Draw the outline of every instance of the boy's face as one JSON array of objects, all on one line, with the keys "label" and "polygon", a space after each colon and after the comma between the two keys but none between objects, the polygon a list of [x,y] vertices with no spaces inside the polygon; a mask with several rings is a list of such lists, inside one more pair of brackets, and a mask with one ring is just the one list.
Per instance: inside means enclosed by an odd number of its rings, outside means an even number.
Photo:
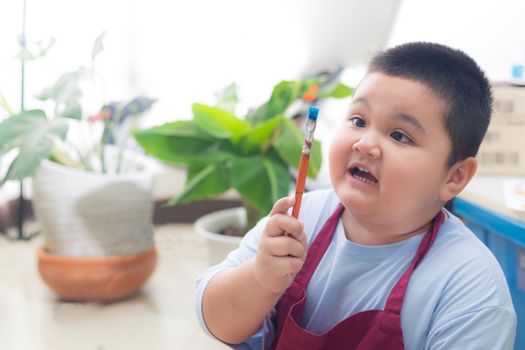
[{"label": "boy's face", "polygon": [[346,207],[354,213],[380,215],[381,219],[395,224],[397,220],[418,217],[427,217],[441,207],[444,199],[439,197],[446,180],[447,174],[446,161],[451,149],[451,143],[444,127],[443,117],[446,107],[445,101],[424,85],[416,81],[375,72],[367,75],[356,91],[348,111],[331,144],[329,165],[332,184],[339,198]]}]

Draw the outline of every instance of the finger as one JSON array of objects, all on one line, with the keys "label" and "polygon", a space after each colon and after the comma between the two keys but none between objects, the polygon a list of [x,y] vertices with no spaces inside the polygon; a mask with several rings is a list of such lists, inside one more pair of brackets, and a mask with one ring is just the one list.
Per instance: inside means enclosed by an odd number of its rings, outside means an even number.
[{"label": "finger", "polygon": [[305,253],[305,248],[303,244],[297,240],[290,237],[284,236],[275,237],[270,240],[268,240],[267,245],[268,253],[274,256],[278,257],[291,256],[299,258],[303,258]]},{"label": "finger", "polygon": [[308,240],[306,235],[303,230],[299,235],[298,235],[294,237],[301,245],[303,247],[303,251],[304,255],[302,257],[304,258],[308,249]]},{"label": "finger", "polygon": [[295,257],[279,257],[274,265],[276,270],[280,276],[295,275],[302,267],[304,262],[302,259]]},{"label": "finger", "polygon": [[265,231],[265,235],[270,236],[281,236],[286,233],[294,238],[302,233],[304,226],[302,223],[295,218],[286,214],[275,214],[269,218]]},{"label": "finger", "polygon": [[291,219],[295,220],[294,224],[289,226],[287,226],[286,235],[291,237],[299,241],[303,240],[304,232],[304,224],[296,219],[290,216]]},{"label": "finger", "polygon": [[301,253],[297,254],[292,254],[295,256],[304,260],[306,257],[308,249],[308,240],[306,234],[303,232],[299,232],[301,233],[296,234],[293,236],[290,234],[286,233],[284,237],[292,238],[301,246],[300,250],[296,251]]},{"label": "finger", "polygon": [[280,213],[282,214],[287,213],[288,209],[292,207],[294,207],[293,206],[295,202],[295,197],[284,197],[278,200],[277,200],[272,209],[270,213],[270,216]]}]

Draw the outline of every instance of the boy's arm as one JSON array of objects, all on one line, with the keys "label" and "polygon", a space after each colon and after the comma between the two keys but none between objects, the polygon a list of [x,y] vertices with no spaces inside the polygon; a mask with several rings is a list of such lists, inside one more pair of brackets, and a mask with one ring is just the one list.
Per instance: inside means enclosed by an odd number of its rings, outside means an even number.
[{"label": "boy's arm", "polygon": [[215,337],[228,344],[237,344],[246,341],[260,328],[263,321],[278,301],[280,294],[268,291],[260,287],[254,276],[255,259],[251,259],[237,267],[223,271],[214,277],[207,286],[203,296],[202,307],[204,320],[208,329]]},{"label": "boy's arm", "polygon": [[494,349],[503,350],[512,350],[514,344],[516,325],[516,317],[513,310],[502,306],[492,306],[460,315],[449,321],[432,329],[429,335],[425,349],[434,350],[450,350],[483,349],[490,350]]},{"label": "boy's arm", "polygon": [[236,267],[225,270],[216,275],[209,283],[204,292],[202,300],[202,314],[207,328],[214,336],[226,343],[233,344],[242,343],[251,337],[260,327],[264,319],[271,311],[279,299],[281,294],[291,283],[296,273],[301,269],[306,255],[307,243],[302,224],[296,219],[287,214],[288,209],[293,206],[294,200],[287,197],[276,202],[264,230],[255,258],[247,261]]}]

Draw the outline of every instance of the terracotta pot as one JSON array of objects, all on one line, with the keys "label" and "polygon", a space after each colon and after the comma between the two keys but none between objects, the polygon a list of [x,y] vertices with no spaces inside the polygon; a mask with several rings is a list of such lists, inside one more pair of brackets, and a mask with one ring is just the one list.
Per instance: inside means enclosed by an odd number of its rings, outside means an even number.
[{"label": "terracotta pot", "polygon": [[103,257],[70,257],[50,254],[45,248],[38,249],[38,269],[43,280],[61,299],[75,301],[106,301],[115,300],[126,296],[136,291],[143,285],[153,272],[157,261],[157,253],[154,246],[147,250],[137,254],[121,256]]}]

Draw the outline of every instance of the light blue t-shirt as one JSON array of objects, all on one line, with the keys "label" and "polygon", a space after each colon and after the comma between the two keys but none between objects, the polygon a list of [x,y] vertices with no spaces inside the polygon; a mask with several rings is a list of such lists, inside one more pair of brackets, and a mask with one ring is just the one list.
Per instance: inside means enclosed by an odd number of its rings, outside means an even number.
[{"label": "light blue t-shirt", "polygon": [[[447,211],[447,216],[432,247],[411,277],[405,297],[401,313],[401,322],[404,342],[406,350],[438,349],[457,350],[476,349],[512,349],[515,335],[516,318],[506,280],[497,261],[489,249],[457,218]],[[422,233],[400,242],[379,246],[365,246],[353,243],[346,238],[342,224],[340,220],[331,243],[307,287],[307,299],[303,316],[303,327],[314,333],[323,333],[350,315],[366,310],[383,309],[390,291],[410,264],[423,237]],[[220,271],[240,264],[254,257],[266,222],[265,217],[244,238],[239,248],[228,255],[224,261],[212,267],[197,280],[196,312],[202,327],[209,335],[202,316],[202,296],[209,281]],[[303,199],[299,220],[304,223],[304,229],[310,245],[325,222],[337,207],[339,201],[333,190],[320,190],[307,193]],[[259,332],[246,343],[234,347],[260,349],[271,343],[274,333],[271,313],[265,321]]]}]

